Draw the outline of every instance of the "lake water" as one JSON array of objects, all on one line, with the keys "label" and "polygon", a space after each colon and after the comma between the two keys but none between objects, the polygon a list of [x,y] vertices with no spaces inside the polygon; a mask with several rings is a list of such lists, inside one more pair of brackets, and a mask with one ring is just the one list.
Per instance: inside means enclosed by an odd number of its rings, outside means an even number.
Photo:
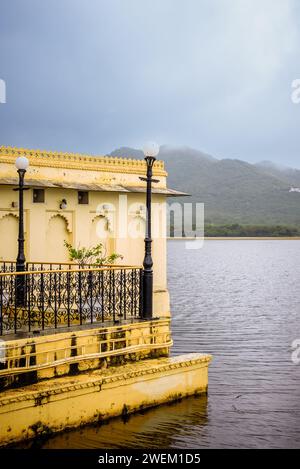
[{"label": "lake water", "polygon": [[44,448],[222,448],[300,448],[300,366],[292,362],[292,342],[300,337],[300,241],[250,241],[206,241],[203,248],[198,250],[186,250],[184,241],[170,241],[168,245],[169,275],[169,286],[172,302],[172,323],[174,346],[172,351],[174,355],[191,352],[207,352],[214,356],[209,372],[209,397],[190,398],[177,403],[149,410],[141,414],[132,415],[126,423],[120,417],[100,426],[92,426],[58,435],[40,444]]}]

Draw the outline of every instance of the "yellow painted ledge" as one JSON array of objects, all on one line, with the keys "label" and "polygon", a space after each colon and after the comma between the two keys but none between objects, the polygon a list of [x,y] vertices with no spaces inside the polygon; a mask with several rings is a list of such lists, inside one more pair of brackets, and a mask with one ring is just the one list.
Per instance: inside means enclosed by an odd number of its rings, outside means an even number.
[{"label": "yellow painted ledge", "polygon": [[40,382],[36,384],[17,389],[2,392],[0,396],[0,446],[4,445],[75,427],[91,422],[101,421],[116,416],[133,412],[188,396],[207,392],[208,382],[208,366],[211,359],[210,355],[194,353],[176,357],[145,360],[131,364],[81,374],[74,377],[63,377]]}]

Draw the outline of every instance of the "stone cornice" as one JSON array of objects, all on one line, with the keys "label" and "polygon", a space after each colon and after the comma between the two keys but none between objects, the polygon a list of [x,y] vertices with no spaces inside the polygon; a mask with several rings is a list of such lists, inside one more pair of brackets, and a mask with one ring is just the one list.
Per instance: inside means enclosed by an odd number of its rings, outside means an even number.
[{"label": "stone cornice", "polygon": [[0,400],[0,408],[10,404],[32,400],[38,400],[52,396],[81,390],[87,392],[88,389],[97,387],[101,389],[103,385],[112,384],[117,382],[121,383],[129,379],[134,379],[142,377],[154,375],[158,373],[166,373],[174,370],[187,368],[195,366],[207,366],[211,360],[211,355],[196,353],[193,353],[182,356],[167,358],[163,358],[138,362],[133,365],[127,365],[120,367],[123,371],[118,373],[117,368],[113,369],[108,369],[103,372],[96,371],[89,374],[85,374],[85,380],[81,382],[79,380],[80,375],[78,375],[76,380],[71,381],[65,378],[51,379],[48,380],[49,386],[47,389],[47,382],[34,385],[28,386],[26,390],[23,388],[22,393],[15,391],[4,391]]},{"label": "stone cornice", "polygon": [[[25,156],[30,160],[31,166],[86,170],[93,171],[110,172],[130,174],[145,174],[146,166],[144,160],[104,156],[94,156],[82,154],[45,151],[3,146],[0,146],[0,162],[14,164],[15,160],[18,156]],[[154,166],[153,171],[156,176],[167,176],[163,161],[157,161]]]}]

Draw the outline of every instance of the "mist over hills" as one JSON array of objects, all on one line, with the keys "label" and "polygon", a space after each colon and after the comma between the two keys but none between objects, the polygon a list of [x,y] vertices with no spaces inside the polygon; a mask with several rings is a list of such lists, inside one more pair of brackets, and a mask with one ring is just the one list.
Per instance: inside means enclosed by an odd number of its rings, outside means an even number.
[{"label": "mist over hills", "polygon": [[[168,183],[169,187],[189,193],[191,197],[178,198],[177,201],[186,202],[203,202],[205,206],[205,222],[215,224],[231,224],[229,223],[272,225],[281,224],[300,225],[300,192],[290,192],[290,188],[300,188],[300,170],[278,166],[269,161],[253,164],[237,159],[218,159],[206,153],[186,147],[173,147],[166,145],[161,145],[158,159],[164,160],[168,175]],[[122,147],[111,152],[111,156],[133,157],[143,159],[143,154],[141,150],[126,147]]]}]

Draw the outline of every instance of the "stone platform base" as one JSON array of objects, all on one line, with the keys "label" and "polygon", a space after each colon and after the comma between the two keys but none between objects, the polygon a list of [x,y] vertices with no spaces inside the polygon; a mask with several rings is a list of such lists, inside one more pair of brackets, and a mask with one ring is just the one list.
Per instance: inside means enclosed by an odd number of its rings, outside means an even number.
[{"label": "stone platform base", "polygon": [[163,358],[144,360],[131,364],[83,373],[73,377],[54,378],[31,385],[13,390],[3,391],[0,395],[0,446],[75,427],[88,423],[101,421],[115,416],[124,415],[149,407],[176,400],[183,397],[207,392],[208,382],[208,365],[212,356],[196,353],[170,358]]}]

